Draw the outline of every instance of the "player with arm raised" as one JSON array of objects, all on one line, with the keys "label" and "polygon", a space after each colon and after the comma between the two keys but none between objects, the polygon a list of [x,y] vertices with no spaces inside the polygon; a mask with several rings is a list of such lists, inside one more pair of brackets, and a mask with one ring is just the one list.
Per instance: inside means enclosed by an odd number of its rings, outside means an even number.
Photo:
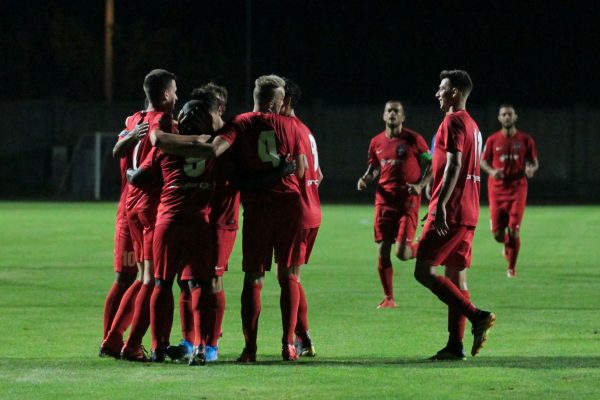
[{"label": "player with arm raised", "polygon": [[418,214],[422,189],[430,178],[430,164],[431,158],[426,142],[420,134],[403,126],[405,115],[401,101],[391,100],[385,104],[383,116],[386,128],[371,140],[369,148],[369,161],[367,171],[358,181],[357,186],[359,191],[366,189],[367,185],[378,178],[375,200],[374,235],[378,248],[378,272],[385,296],[376,308],[396,308],[393,289],[393,270],[390,255],[392,244],[395,243],[395,254],[401,260],[405,261],[415,257],[418,244],[414,242],[418,221]]},{"label": "player with arm raised", "polygon": [[[426,287],[448,306],[448,323],[449,339],[446,346],[431,359],[464,360],[463,340],[466,317],[471,321],[474,339],[470,355],[476,356],[487,340],[488,333],[495,321],[495,314],[477,308],[471,303],[467,285],[467,270],[470,266],[472,242],[479,215],[481,133],[477,125],[466,110],[466,103],[473,86],[470,76],[465,70],[441,71],[439,88],[436,95],[445,116],[436,134],[433,158],[433,189],[427,221],[420,239],[414,274],[417,281]],[[440,265],[445,265],[445,276],[438,275],[435,268]]]},{"label": "player with arm raised", "polygon": [[519,130],[515,126],[518,117],[513,106],[509,104],[502,104],[499,108],[498,119],[503,129],[492,134],[486,141],[481,161],[481,167],[488,175],[488,193],[490,208],[490,220],[492,233],[496,241],[504,244],[504,255],[508,262],[507,277],[511,278],[516,276],[516,263],[520,247],[520,229],[526,203],[528,183],[528,178],[532,178],[539,167],[535,143],[531,136]]},{"label": "player with arm raised", "polygon": [[[141,343],[150,322],[150,314],[149,305],[154,283],[152,253],[152,244],[156,211],[159,203],[162,181],[158,179],[147,183],[141,188],[129,184],[126,204],[129,226],[134,245],[136,260],[139,265],[143,265],[143,283],[138,293],[134,307],[134,313],[129,338],[121,350],[121,359],[136,361],[145,361],[146,357],[143,351]],[[172,114],[177,98],[176,92],[177,88],[175,75],[165,70],[155,69],[148,73],[144,80],[143,88],[148,102],[148,107],[144,112],[136,113],[128,119],[128,131],[132,130],[141,120],[149,123],[149,131],[157,129],[170,132],[173,126]],[[131,152],[127,153],[128,162],[134,170],[138,168],[151,150],[152,145],[147,135],[137,142]],[[117,154],[121,154],[117,149]]]},{"label": "player with arm raised", "polygon": [[[292,117],[297,124],[300,135],[300,141],[304,150],[306,165],[304,176],[299,179],[302,209],[301,238],[300,251],[295,262],[299,298],[297,316],[292,315],[290,310],[289,318],[293,318],[289,326],[293,326],[295,320],[295,332],[288,332],[288,338],[295,333],[296,337],[295,343],[297,355],[302,356],[314,357],[316,352],[308,330],[308,307],[305,292],[300,280],[300,266],[308,263],[317,235],[321,222],[321,211],[319,194],[318,190],[323,177],[320,166],[316,141],[310,130],[295,114],[295,109],[301,97],[301,89],[295,82],[285,77],[285,93],[284,102],[280,114]],[[290,305],[291,311],[296,305]],[[283,315],[284,319],[289,316]],[[286,286],[282,283],[282,288]]]}]

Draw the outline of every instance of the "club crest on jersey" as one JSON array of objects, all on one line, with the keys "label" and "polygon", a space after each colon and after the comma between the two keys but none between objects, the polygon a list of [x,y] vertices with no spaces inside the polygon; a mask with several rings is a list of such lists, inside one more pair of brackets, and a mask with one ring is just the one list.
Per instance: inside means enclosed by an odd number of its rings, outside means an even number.
[{"label": "club crest on jersey", "polygon": [[398,146],[396,150],[397,154],[397,156],[401,158],[405,156],[406,154],[406,149],[404,145],[402,144]]},{"label": "club crest on jersey", "polygon": [[514,143],[513,146],[513,151],[519,152],[517,151],[519,151],[521,147],[521,143]]}]

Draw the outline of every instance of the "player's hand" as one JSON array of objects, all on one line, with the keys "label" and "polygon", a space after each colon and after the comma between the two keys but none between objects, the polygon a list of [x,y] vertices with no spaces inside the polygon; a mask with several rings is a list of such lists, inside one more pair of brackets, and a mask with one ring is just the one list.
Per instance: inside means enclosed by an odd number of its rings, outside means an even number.
[{"label": "player's hand", "polygon": [[421,192],[423,188],[420,183],[412,184],[408,183],[407,185],[409,194],[414,195],[420,195]]},{"label": "player's hand", "polygon": [[498,169],[493,169],[492,172],[492,177],[495,179],[499,180],[504,178],[504,175],[502,170]]},{"label": "player's hand", "polygon": [[357,185],[357,189],[358,191],[362,191],[366,189],[367,188],[367,184],[366,180],[362,177],[358,179]]},{"label": "player's hand", "polygon": [[446,219],[446,210],[444,205],[438,204],[436,211],[435,219],[433,223],[437,233],[441,236],[445,236],[449,230]]},{"label": "player's hand", "polygon": [[280,164],[277,168],[280,176],[282,177],[290,175],[296,170],[296,164],[295,160],[287,158],[280,163]]},{"label": "player's hand", "polygon": [[136,125],[134,129],[128,133],[130,136],[139,141],[140,140],[147,135],[149,130],[149,126],[148,122],[144,122],[144,123]]},{"label": "player's hand", "polygon": [[529,163],[526,163],[525,170],[525,174],[527,177],[528,178],[532,178],[534,175],[536,171],[533,164]]}]

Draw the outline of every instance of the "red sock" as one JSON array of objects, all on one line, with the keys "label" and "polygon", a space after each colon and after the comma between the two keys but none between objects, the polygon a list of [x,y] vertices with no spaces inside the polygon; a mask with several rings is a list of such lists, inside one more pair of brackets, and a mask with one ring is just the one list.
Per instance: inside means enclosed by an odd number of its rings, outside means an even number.
[{"label": "red sock", "polygon": [[220,337],[222,328],[222,323],[225,311],[226,301],[224,290],[220,291],[212,294],[210,316],[210,320],[209,327],[210,325],[209,335],[207,340],[207,344],[213,346],[217,346],[219,337]]},{"label": "red sock", "polygon": [[149,285],[142,284],[136,299],[134,307],[134,312],[132,321],[130,334],[126,345],[130,348],[134,348],[141,345],[144,336],[149,326],[150,320],[150,298],[153,293],[153,283]]},{"label": "red sock", "polygon": [[391,260],[388,258],[384,258],[378,257],[378,271],[381,283],[383,287],[384,295],[389,298],[393,298],[393,270]]},{"label": "red sock", "polygon": [[241,314],[243,331],[245,339],[245,347],[248,352],[256,352],[257,344],[258,321],[261,310],[261,296],[262,284],[245,284],[242,291],[241,298]]},{"label": "red sock", "polygon": [[294,336],[297,320],[299,300],[298,279],[296,275],[282,276],[279,280],[281,289],[280,300],[280,306],[282,318],[283,334],[282,343],[292,344],[294,341]]},{"label": "red sock", "polygon": [[194,325],[194,338],[193,342],[192,342],[194,346],[199,346],[203,344],[202,327],[201,299],[203,291],[201,287],[194,287],[191,291],[192,304]]},{"label": "red sock", "polygon": [[298,282],[299,296],[299,302],[297,320],[295,331],[296,335],[304,339],[306,338],[306,334],[308,331],[308,309],[307,302],[304,289],[300,282]]},{"label": "red sock", "polygon": [[507,234],[507,238],[505,244],[506,254],[508,263],[508,268],[514,270],[516,267],[516,262],[520,248],[520,238],[510,239]]},{"label": "red sock", "polygon": [[172,324],[173,306],[172,286],[155,285],[150,300],[150,324],[152,339],[152,349],[155,350],[169,345],[168,338]]},{"label": "red sock", "polygon": [[465,298],[457,286],[449,279],[443,276],[435,276],[435,282],[429,289],[442,301],[447,305],[456,309],[460,314],[465,315],[471,322],[475,316],[477,309],[470,301],[471,300]]},{"label": "red sock", "polygon": [[127,288],[119,285],[115,282],[113,284],[106,297],[104,307],[103,328],[103,339],[105,339],[111,326],[120,304],[121,299]]},{"label": "red sock", "polygon": [[212,321],[214,317],[212,307],[212,303],[211,288],[204,288],[200,298],[200,314],[202,317],[202,344],[205,345],[209,337],[209,335],[212,330]]},{"label": "red sock", "polygon": [[[454,307],[448,307],[448,320],[449,344],[455,344],[462,343],[464,338],[464,334],[466,323],[466,317],[462,314]],[[468,290],[460,290],[464,298],[470,301],[470,294]]]},{"label": "red sock", "polygon": [[133,316],[135,307],[134,307],[137,296],[142,284],[139,280],[135,280],[131,286],[127,290],[122,297],[116,314],[109,332],[107,334],[106,339],[122,342],[124,333],[131,323]]},{"label": "red sock", "polygon": [[187,290],[181,290],[179,298],[179,311],[181,327],[182,337],[185,340],[191,343],[194,341],[194,325],[192,305],[191,296],[191,292],[188,288]]}]

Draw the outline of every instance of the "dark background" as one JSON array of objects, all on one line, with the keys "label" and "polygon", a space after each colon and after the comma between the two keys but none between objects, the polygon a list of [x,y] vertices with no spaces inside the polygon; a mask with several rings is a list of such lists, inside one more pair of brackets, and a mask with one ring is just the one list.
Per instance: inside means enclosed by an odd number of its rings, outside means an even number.
[{"label": "dark background", "polygon": [[[408,117],[406,125],[420,131],[429,141],[442,117],[434,97],[441,69],[458,68],[469,70],[476,86],[468,102],[486,137],[498,127],[495,116],[499,102],[512,102],[520,115],[519,127],[532,132],[540,149],[539,187],[532,186],[532,200],[591,201],[598,192],[598,177],[593,149],[599,144],[594,131],[600,116],[599,75],[600,58],[599,7],[595,2],[549,2],[311,1],[251,1],[250,25],[248,29],[248,1],[115,1],[113,102],[108,105],[104,97],[104,1],[23,1],[15,2],[2,1],[0,47],[3,57],[0,67],[0,112],[4,117],[0,125],[8,144],[0,151],[0,197],[87,197],[73,192],[72,171],[78,169],[73,160],[82,137],[97,131],[120,132],[124,118],[143,106],[142,79],[149,70],[160,67],[177,73],[181,106],[192,88],[211,80],[228,87],[230,94],[228,117],[250,106],[249,87],[256,76],[270,72],[293,78],[303,87],[304,97],[299,113],[317,134],[325,172],[331,185],[322,187],[327,198],[345,191],[364,168],[369,138],[383,129],[381,114],[386,99],[397,98],[405,103]],[[252,53],[249,66],[246,61],[248,42]],[[550,188],[560,187],[564,192],[555,193]]]}]

